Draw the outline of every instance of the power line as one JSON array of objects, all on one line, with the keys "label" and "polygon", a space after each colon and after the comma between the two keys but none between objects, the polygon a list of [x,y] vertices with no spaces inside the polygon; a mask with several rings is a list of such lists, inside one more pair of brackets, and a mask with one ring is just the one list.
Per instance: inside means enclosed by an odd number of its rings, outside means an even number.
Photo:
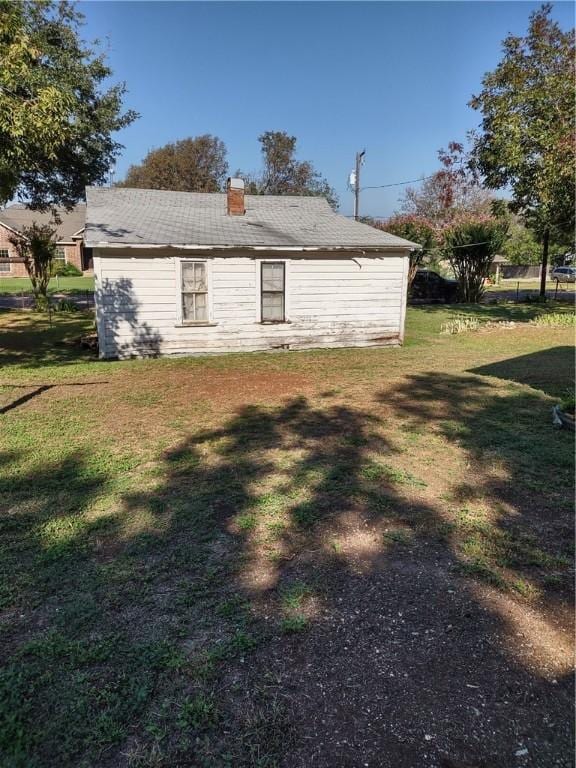
[{"label": "power line", "polygon": [[415,179],[388,184],[369,186],[365,186],[361,188],[362,191],[368,189],[379,189],[392,187],[399,186],[407,184],[415,183],[429,179],[437,176],[437,172],[431,175],[425,176]]}]

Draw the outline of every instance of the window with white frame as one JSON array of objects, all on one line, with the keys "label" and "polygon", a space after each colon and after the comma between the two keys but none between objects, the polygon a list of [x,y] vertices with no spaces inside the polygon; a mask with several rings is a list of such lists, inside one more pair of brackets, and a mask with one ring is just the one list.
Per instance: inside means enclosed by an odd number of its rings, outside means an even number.
[{"label": "window with white frame", "polygon": [[10,258],[10,254],[8,249],[0,249],[0,274],[6,274],[10,273],[11,269],[11,264],[5,260]]},{"label": "window with white frame", "polygon": [[55,250],[53,261],[59,264],[65,264],[66,262],[65,250],[64,247],[57,246]]},{"label": "window with white frame", "polygon": [[285,322],[285,262],[261,262],[261,318],[262,322]]},{"label": "window with white frame", "polygon": [[206,262],[194,261],[181,261],[181,268],[182,319],[186,323],[196,323],[208,322],[209,318],[208,313],[208,287],[207,266]]}]

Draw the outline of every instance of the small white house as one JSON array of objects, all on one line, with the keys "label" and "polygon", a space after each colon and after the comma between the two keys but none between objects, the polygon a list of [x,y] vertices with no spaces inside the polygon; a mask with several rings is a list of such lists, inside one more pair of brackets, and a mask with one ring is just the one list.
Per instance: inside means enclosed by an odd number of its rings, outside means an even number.
[{"label": "small white house", "polygon": [[93,249],[97,321],[100,355],[104,358],[156,355],[188,355],[236,351],[328,347],[398,345],[403,341],[409,254],[417,245],[334,213],[324,198],[287,196],[245,196],[242,180],[230,179],[227,193],[192,193],[122,188],[87,188],[85,246]]}]

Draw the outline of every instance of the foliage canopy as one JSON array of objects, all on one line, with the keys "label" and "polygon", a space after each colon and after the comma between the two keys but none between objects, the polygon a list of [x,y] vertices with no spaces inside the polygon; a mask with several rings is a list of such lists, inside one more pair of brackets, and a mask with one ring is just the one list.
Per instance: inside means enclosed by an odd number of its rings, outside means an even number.
[{"label": "foliage canopy", "polygon": [[70,208],[83,197],[85,185],[104,182],[121,146],[111,136],[131,123],[138,116],[131,110],[123,111],[122,102],[126,87],[120,83],[107,88],[103,84],[112,74],[102,55],[98,55],[80,39],[79,30],[83,18],[67,0],[54,4],[46,0],[17,3],[0,0],[0,177],[0,205],[15,197],[26,201],[30,207],[40,209],[62,205]]},{"label": "foliage canopy", "polygon": [[310,161],[301,161],[296,159],[296,138],[283,131],[266,131],[259,137],[263,162],[263,170],[259,173],[238,173],[247,180],[247,191],[251,194],[274,195],[297,195],[325,197],[333,208],[338,208],[338,199],[335,191],[328,182],[314,167]]},{"label": "foliage canopy", "polygon": [[470,105],[482,114],[481,132],[476,135],[473,152],[474,163],[491,189],[510,187],[513,197],[512,206],[540,236],[547,229],[553,240],[573,235],[575,186],[574,172],[575,148],[573,133],[575,120],[574,79],[574,32],[565,32],[550,17],[551,5],[546,4],[531,15],[527,35],[523,37],[510,35],[503,41],[503,58],[494,71],[484,75],[482,92],[472,98]]},{"label": "foliage canopy", "polygon": [[460,301],[466,303],[478,303],[483,296],[485,279],[489,276],[494,256],[499,253],[506,238],[509,223],[502,219],[472,218],[468,220],[463,219],[443,232],[443,247],[458,283],[458,296]]},{"label": "foliage canopy", "polygon": [[196,137],[189,137],[153,150],[148,153],[141,164],[130,166],[125,179],[118,186],[191,192],[217,192],[223,190],[228,170],[226,156],[227,152],[224,142],[214,135],[207,134]]},{"label": "foliage canopy", "polygon": [[468,156],[463,145],[457,142],[450,142],[447,149],[440,149],[437,154],[442,168],[428,178],[424,179],[419,187],[406,187],[401,202],[400,213],[425,219],[438,229],[447,225],[463,214],[485,215],[489,213],[493,195],[481,187],[474,173],[470,170]]},{"label": "foliage canopy", "polygon": [[408,214],[398,214],[387,220],[373,223],[375,227],[418,244],[422,247],[411,251],[408,278],[408,285],[411,285],[418,269],[430,255],[437,242],[436,230],[432,222],[424,218]]}]

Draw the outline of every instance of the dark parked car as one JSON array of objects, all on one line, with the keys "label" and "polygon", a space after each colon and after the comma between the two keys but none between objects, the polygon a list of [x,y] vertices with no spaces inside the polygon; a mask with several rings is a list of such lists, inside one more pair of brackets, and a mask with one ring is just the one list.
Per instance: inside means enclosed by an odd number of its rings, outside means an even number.
[{"label": "dark parked car", "polygon": [[414,302],[431,302],[450,303],[455,301],[457,292],[458,284],[456,280],[445,278],[436,272],[428,269],[419,269],[414,278],[410,291],[410,299]]}]

